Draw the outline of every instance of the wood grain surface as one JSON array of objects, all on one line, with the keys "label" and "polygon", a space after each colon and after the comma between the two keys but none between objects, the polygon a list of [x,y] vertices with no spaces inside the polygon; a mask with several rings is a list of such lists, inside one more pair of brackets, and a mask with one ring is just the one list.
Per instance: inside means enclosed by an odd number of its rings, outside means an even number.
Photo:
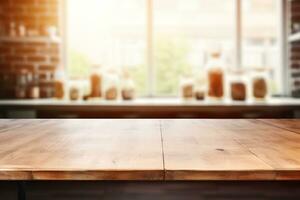
[{"label": "wood grain surface", "polygon": [[165,180],[300,180],[300,147],[299,120],[238,120],[189,119],[147,120],[137,119],[133,120],[99,119],[13,120],[4,120],[0,121],[0,180]]},{"label": "wood grain surface", "polygon": [[300,134],[300,121],[296,119],[263,119],[259,120],[262,121],[271,125],[275,126],[292,131]]},{"label": "wood grain surface", "polygon": [[18,120],[22,126],[14,128],[8,129],[7,126],[14,125],[16,121],[11,121],[1,120],[0,124],[6,124],[5,130],[0,131],[0,179],[36,179],[59,180],[137,180],[157,180],[163,178],[163,165],[159,121],[139,120],[77,120]]},{"label": "wood grain surface", "polygon": [[166,179],[177,180],[256,180],[281,179],[300,179],[300,135],[266,124],[262,121],[254,120],[190,120],[166,120],[162,122],[163,141],[166,175]]}]

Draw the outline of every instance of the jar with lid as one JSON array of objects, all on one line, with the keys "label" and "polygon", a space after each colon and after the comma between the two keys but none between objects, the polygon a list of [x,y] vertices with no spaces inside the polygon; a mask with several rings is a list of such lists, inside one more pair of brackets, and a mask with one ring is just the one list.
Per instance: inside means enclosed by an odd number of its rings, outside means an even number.
[{"label": "jar with lid", "polygon": [[211,53],[209,61],[207,63],[206,68],[207,72],[208,88],[208,96],[213,98],[220,99],[224,97],[225,83],[225,65],[221,58],[221,53],[217,51]]},{"label": "jar with lid", "polygon": [[29,70],[23,69],[18,72],[17,71],[16,78],[16,83],[15,94],[16,98],[23,99],[27,97],[27,93],[28,81],[28,71]]},{"label": "jar with lid", "polygon": [[103,96],[102,95],[102,78],[101,67],[99,65],[95,65],[92,67],[92,71],[90,77],[91,92],[90,97],[94,98]]},{"label": "jar with lid", "polygon": [[105,74],[104,85],[104,96],[106,100],[116,100],[118,99],[119,89],[119,76],[117,72],[112,70],[110,71],[109,71]]},{"label": "jar with lid", "polygon": [[58,70],[58,72],[57,70],[55,74],[54,87],[54,97],[58,99],[63,99],[65,96],[65,89],[66,83],[65,74],[63,70]]},{"label": "jar with lid", "polygon": [[133,80],[130,76],[128,71],[126,70],[124,70],[122,79],[121,90],[122,99],[125,100],[131,100],[135,98],[135,85]]},{"label": "jar with lid", "polygon": [[188,99],[192,99],[194,96],[194,80],[192,76],[183,76],[182,78],[181,76],[180,83],[180,94],[182,98],[188,100]]},{"label": "jar with lid", "polygon": [[246,70],[234,68],[236,69],[230,69],[229,71],[228,80],[230,91],[231,99],[237,101],[245,101],[247,98],[247,78],[245,72],[245,71]]},{"label": "jar with lid", "polygon": [[252,95],[254,99],[259,100],[263,100],[267,98],[269,94],[269,72],[268,68],[262,67],[257,67],[253,69],[252,68],[251,77],[251,86],[252,84],[251,91]]}]

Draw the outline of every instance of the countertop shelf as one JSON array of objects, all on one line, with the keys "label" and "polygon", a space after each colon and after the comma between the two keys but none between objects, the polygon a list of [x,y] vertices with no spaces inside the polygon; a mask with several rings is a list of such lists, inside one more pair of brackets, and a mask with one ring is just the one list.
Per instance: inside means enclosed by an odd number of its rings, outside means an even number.
[{"label": "countertop shelf", "polygon": [[300,151],[298,147],[300,142],[300,120],[245,120],[239,119],[235,120],[189,119],[182,120],[178,119],[153,119],[149,120],[143,119],[114,119],[62,119],[8,120],[0,119],[0,155],[0,180],[149,180],[172,181],[192,180],[300,180]]},{"label": "countertop shelf", "polygon": [[0,41],[7,42],[24,42],[41,43],[61,43],[61,39],[59,37],[55,38],[52,38],[44,36],[40,36],[24,37],[16,37],[2,36],[1,38],[0,36]]}]

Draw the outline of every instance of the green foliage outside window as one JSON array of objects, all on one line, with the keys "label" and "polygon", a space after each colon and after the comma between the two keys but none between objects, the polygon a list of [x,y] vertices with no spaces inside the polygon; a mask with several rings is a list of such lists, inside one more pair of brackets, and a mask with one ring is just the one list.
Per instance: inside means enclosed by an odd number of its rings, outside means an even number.
[{"label": "green foliage outside window", "polygon": [[[192,68],[187,60],[189,49],[189,45],[183,40],[173,40],[166,38],[161,38],[155,41],[154,48],[155,82],[155,91],[156,95],[175,95],[178,93],[178,89],[181,76],[192,73]],[[69,64],[69,77],[88,77],[89,75],[91,64],[88,59],[85,55],[75,51],[71,49],[69,59],[70,57]],[[148,71],[146,64],[141,65],[133,66],[127,66],[131,75],[134,80],[136,87],[138,96],[143,96],[147,95]]]}]

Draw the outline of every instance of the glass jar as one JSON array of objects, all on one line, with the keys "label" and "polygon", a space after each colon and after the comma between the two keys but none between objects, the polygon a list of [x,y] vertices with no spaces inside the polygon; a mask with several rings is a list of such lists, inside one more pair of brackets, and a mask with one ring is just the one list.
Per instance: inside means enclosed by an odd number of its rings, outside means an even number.
[{"label": "glass jar", "polygon": [[118,73],[114,71],[109,71],[111,72],[107,72],[106,76],[105,74],[104,87],[104,96],[106,100],[114,100],[118,99],[119,87],[119,78]]},{"label": "glass jar", "polygon": [[91,92],[90,97],[94,98],[103,96],[102,95],[102,74],[100,68],[100,66],[95,65],[92,70],[90,77]]},{"label": "glass jar", "polygon": [[221,54],[218,52],[213,52],[211,55],[209,60],[206,66],[207,73],[208,77],[207,76],[208,84],[208,96],[214,98],[220,99],[224,97],[224,89],[225,83],[224,85],[225,79],[224,81],[225,77],[224,72],[225,66],[222,60],[221,59]]},{"label": "glass jar", "polygon": [[133,79],[132,79],[127,71],[125,71],[123,75],[122,85],[121,87],[121,91],[122,99],[125,100],[131,100],[135,98],[135,85]]},{"label": "glass jar", "polygon": [[204,72],[200,72],[196,75],[195,82],[194,95],[197,101],[198,100],[204,100],[207,92],[207,81],[206,76]]},{"label": "glass jar", "polygon": [[16,79],[16,83],[15,94],[16,98],[21,99],[23,99],[27,97],[26,92],[27,94],[28,80],[28,71],[25,69],[20,70],[22,71],[17,72]]},{"label": "glass jar", "polygon": [[259,100],[263,100],[267,98],[269,94],[269,75],[269,71],[267,68],[261,67],[259,68],[255,68],[252,70],[251,77],[251,86],[252,84],[251,91],[252,95],[254,99]]},{"label": "glass jar", "polygon": [[231,99],[237,101],[245,101],[247,98],[247,79],[245,75],[245,71],[242,69],[231,69],[229,72],[228,80],[229,84]]},{"label": "glass jar", "polygon": [[72,101],[76,101],[82,99],[83,93],[82,89],[83,81],[79,80],[73,80],[69,81],[69,99]]},{"label": "glass jar", "polygon": [[183,76],[185,77],[181,77],[180,84],[180,94],[183,99],[192,99],[194,96],[194,79],[192,77],[188,76]]},{"label": "glass jar", "polygon": [[55,74],[54,87],[54,97],[58,99],[63,99],[65,96],[65,88],[66,84],[65,75],[63,70],[58,70],[58,72],[57,70]]},{"label": "glass jar", "polygon": [[82,99],[86,101],[90,99],[91,95],[91,84],[90,80],[86,79],[85,79],[81,81],[82,83],[81,82]]},{"label": "glass jar", "polygon": [[39,79],[39,74],[36,72],[34,72],[30,74],[29,79],[28,93],[28,97],[32,99],[36,99],[40,98],[40,94]]}]

